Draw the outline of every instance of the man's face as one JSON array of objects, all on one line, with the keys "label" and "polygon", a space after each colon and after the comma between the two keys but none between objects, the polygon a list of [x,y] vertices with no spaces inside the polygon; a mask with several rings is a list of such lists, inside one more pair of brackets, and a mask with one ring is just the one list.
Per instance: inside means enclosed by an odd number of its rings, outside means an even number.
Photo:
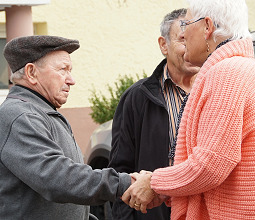
[{"label": "man's face", "polygon": [[70,56],[66,51],[55,51],[48,54],[44,57],[42,62],[39,62],[36,66],[37,70],[37,77],[36,90],[42,95],[51,103],[57,108],[60,108],[67,100],[70,90],[70,86],[75,84],[75,82],[71,75],[72,65],[71,61]]},{"label": "man's face", "polygon": [[167,52],[166,56],[167,58],[167,62],[171,65],[168,65],[169,71],[172,72],[180,72],[190,74],[192,75],[197,73],[199,70],[199,68],[184,60],[185,49],[183,33],[182,32],[179,23],[179,19],[173,23],[169,34],[170,34],[170,41],[167,45]]}]

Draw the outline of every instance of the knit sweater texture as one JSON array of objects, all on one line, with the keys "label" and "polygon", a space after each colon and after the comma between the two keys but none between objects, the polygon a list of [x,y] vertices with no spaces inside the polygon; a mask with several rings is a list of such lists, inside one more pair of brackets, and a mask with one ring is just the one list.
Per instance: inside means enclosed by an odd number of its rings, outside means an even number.
[{"label": "knit sweater texture", "polygon": [[242,39],[229,42],[214,51],[201,68],[198,74],[183,113],[177,141],[175,161],[174,166],[155,170],[152,175],[151,186],[157,193],[171,196],[167,204],[172,207],[171,219],[193,219],[197,220],[202,219],[255,219],[255,63],[253,47],[251,39]]}]

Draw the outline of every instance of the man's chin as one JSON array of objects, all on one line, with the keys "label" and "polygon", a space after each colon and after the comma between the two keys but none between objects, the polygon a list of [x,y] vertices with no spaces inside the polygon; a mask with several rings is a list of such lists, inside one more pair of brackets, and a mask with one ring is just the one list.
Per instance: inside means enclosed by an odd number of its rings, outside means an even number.
[{"label": "man's chin", "polygon": [[67,99],[64,100],[64,99],[60,101],[55,101],[53,105],[57,108],[58,108],[58,109],[62,107],[62,105],[64,105],[67,101]]}]

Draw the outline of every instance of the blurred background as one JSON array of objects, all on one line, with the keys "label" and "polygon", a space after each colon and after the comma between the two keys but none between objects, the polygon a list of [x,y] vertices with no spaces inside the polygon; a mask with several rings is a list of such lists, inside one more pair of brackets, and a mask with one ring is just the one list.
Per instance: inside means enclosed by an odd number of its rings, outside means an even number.
[{"label": "blurred background", "polygon": [[[0,0],[0,103],[4,100],[8,92],[9,84],[9,73],[7,64],[2,54],[3,48],[6,43],[14,37],[30,35],[55,35],[79,40],[81,47],[71,55],[73,63],[73,69],[72,73],[76,81],[76,85],[72,87],[68,101],[59,111],[66,116],[72,126],[77,141],[83,152],[88,144],[90,136],[98,124],[93,121],[90,115],[91,111],[89,99],[92,90],[100,91],[107,96],[107,85],[112,86],[120,75],[138,75],[142,76],[144,71],[149,76],[163,58],[158,46],[157,39],[160,34],[159,27],[161,21],[165,15],[175,9],[188,6],[185,0],[79,0],[72,1],[68,0]],[[246,0],[249,10],[249,27],[251,32],[255,30],[255,0]]]}]

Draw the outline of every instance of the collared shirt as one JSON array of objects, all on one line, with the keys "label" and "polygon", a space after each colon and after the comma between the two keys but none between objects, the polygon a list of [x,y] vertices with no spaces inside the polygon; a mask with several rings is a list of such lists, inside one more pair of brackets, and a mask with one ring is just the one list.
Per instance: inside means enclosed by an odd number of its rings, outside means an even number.
[{"label": "collared shirt", "polygon": [[188,94],[182,89],[177,85],[174,83],[169,74],[167,67],[167,65],[165,65],[163,74],[160,78],[160,81],[162,90],[167,108],[168,113],[169,117],[169,136],[170,140],[169,153],[176,137],[176,130],[178,122],[178,117],[181,105],[184,99]]}]

